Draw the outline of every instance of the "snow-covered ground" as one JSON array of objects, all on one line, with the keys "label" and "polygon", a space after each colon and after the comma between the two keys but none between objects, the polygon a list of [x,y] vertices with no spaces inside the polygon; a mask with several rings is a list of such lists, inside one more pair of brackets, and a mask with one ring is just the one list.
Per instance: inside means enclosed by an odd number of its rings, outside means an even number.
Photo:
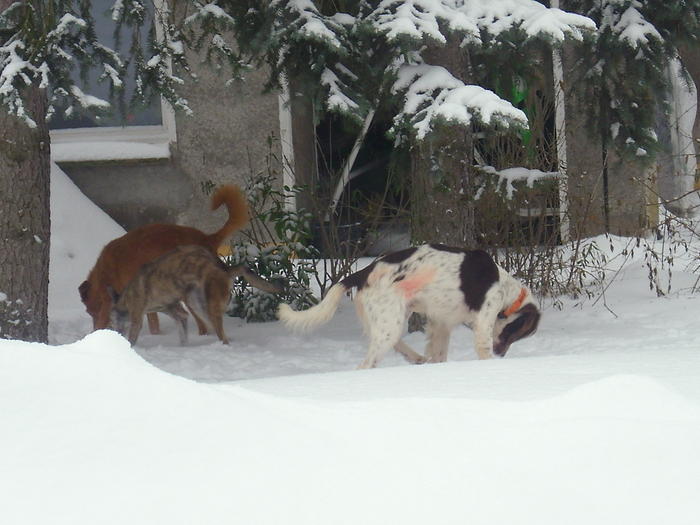
[{"label": "snow-covered ground", "polygon": [[[546,308],[537,334],[512,346],[505,360],[476,361],[469,330],[454,331],[446,364],[411,366],[398,356],[388,356],[376,370],[356,371],[366,349],[349,299],[331,323],[309,337],[290,334],[277,323],[246,324],[237,319],[225,319],[232,346],[192,333],[188,347],[179,347],[174,326],[163,319],[164,336],[142,335],[135,350],[112,331],[89,334],[90,323],[76,292],[103,245],[122,231],[81,195],[60,170],[53,171],[50,313],[51,346],[0,340],[0,523],[15,524],[364,524],[697,524],[700,510],[700,298],[686,291],[698,279],[678,261],[674,275],[675,295],[659,298],[649,290],[642,261],[627,264],[598,304],[565,302],[562,310]],[[423,334],[410,334],[406,340],[417,349],[423,347]]]}]

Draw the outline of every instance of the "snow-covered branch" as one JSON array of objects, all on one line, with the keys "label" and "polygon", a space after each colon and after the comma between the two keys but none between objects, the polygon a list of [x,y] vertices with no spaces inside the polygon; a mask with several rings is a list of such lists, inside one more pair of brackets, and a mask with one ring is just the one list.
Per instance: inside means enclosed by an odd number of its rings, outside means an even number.
[{"label": "snow-covered branch", "polygon": [[185,25],[190,25],[194,23],[213,19],[230,25],[234,23],[234,19],[221,8],[214,3],[204,4],[197,3],[195,4],[198,9],[184,21]]},{"label": "snow-covered branch", "polygon": [[[0,43],[0,105],[4,105],[10,113],[21,119],[30,127],[35,127],[36,123],[33,116],[26,111],[23,98],[23,91],[30,86],[36,86],[41,89],[49,89],[55,82],[55,71],[53,67],[58,63],[72,65],[72,54],[68,51],[70,36],[86,31],[87,22],[71,13],[65,13],[56,21],[54,26],[46,27],[46,20],[39,18],[41,14],[30,5],[15,3],[1,13],[0,25],[12,35],[5,41]],[[63,93],[77,93],[67,86]],[[36,34],[38,27],[45,31],[44,35]],[[86,99],[79,100],[82,106]]]},{"label": "snow-covered branch", "polygon": [[617,11],[617,3],[608,3],[603,9],[601,27],[601,31],[610,30],[620,41],[625,43],[634,49],[648,45],[653,41],[659,42],[663,42],[663,38],[654,25],[647,21],[638,9],[642,7],[641,2],[633,0],[629,6],[622,11]]},{"label": "snow-covered branch", "polygon": [[[36,127],[36,123],[26,111],[21,93],[21,88],[32,85],[39,69],[23,58],[25,44],[20,40],[15,40],[4,46],[0,46],[0,102],[7,106],[10,113],[25,121],[32,128]],[[46,72],[43,68],[41,83],[46,82]]]},{"label": "snow-covered branch", "polygon": [[476,19],[456,7],[455,1],[425,0],[383,0],[369,18],[375,25],[378,31],[385,34],[387,39],[391,41],[400,38],[406,38],[418,40],[428,39],[445,44],[446,39],[440,27],[441,23],[445,24],[451,31],[459,32],[478,40],[479,36],[479,30]]},{"label": "snow-covered branch", "polygon": [[370,16],[378,31],[385,34],[388,41],[405,38],[421,41],[428,40],[440,43],[446,43],[446,31],[460,35],[466,43],[480,43],[483,34],[498,38],[505,33],[515,30],[521,30],[527,38],[546,38],[555,42],[562,42],[566,37],[581,40],[586,32],[595,31],[596,27],[592,20],[584,16],[546,7],[542,3],[532,0],[383,0]]},{"label": "snow-covered branch", "polygon": [[393,93],[403,93],[403,107],[394,120],[394,132],[405,120],[409,121],[417,139],[423,140],[439,120],[469,126],[475,120],[487,126],[520,127],[527,127],[527,117],[523,112],[491,91],[475,85],[466,85],[441,66],[423,65],[403,65],[398,71],[397,79],[392,88]]},{"label": "snow-covered branch", "polygon": [[[341,80],[335,72],[328,68],[325,68],[321,76],[321,84],[328,88],[328,94],[326,99],[326,103],[329,110],[351,115],[355,111],[359,110],[359,104],[344,92],[348,89],[347,84]],[[350,81],[357,81],[357,77],[341,66],[341,65],[337,65],[348,75]]]},{"label": "snow-covered branch", "polygon": [[596,25],[591,19],[581,15],[547,7],[535,0],[496,0],[488,2],[480,0],[464,0],[461,4],[460,10],[475,20],[481,30],[493,36],[497,36],[514,29],[521,29],[528,38],[547,37],[556,42],[560,42],[567,38],[582,39],[585,33],[595,31]]},{"label": "snow-covered branch", "polygon": [[[530,169],[522,167],[515,167],[499,170],[491,166],[479,166],[479,170],[490,177],[496,177],[496,189],[499,190],[503,187],[505,190],[505,197],[512,200],[515,190],[514,182],[524,182],[528,188],[532,188],[536,182],[557,179],[561,177],[560,172],[546,172],[536,169]],[[476,195],[477,199],[484,190],[483,186]]]},{"label": "snow-covered branch", "polygon": [[[343,27],[342,21],[322,15],[311,0],[272,0],[270,4],[273,9],[277,9],[281,14],[277,21],[279,31],[293,30],[295,34],[294,38],[320,42],[337,51],[343,50],[343,46],[338,36]],[[290,25],[285,25],[290,22]]]}]

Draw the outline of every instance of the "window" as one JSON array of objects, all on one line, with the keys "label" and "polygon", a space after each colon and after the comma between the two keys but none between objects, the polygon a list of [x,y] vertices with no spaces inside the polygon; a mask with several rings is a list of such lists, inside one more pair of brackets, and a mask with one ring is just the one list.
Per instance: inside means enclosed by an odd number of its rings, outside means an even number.
[{"label": "window", "polygon": [[[83,113],[67,116],[58,108],[50,123],[52,145],[56,153],[56,160],[85,160],[84,153],[78,158],[72,159],[74,148],[62,148],[61,144],[93,142],[135,142],[151,144],[166,144],[175,140],[173,110],[158,97],[146,104],[131,106],[130,102],[135,86],[133,65],[130,65],[125,79],[123,92],[111,101],[109,83],[97,81],[100,71],[96,68],[88,72],[86,81],[78,81],[84,92],[112,102],[113,108],[110,114],[97,117],[93,114]],[[111,10],[114,0],[92,0],[92,8],[95,21],[95,31],[99,40],[109,47],[118,50],[123,57],[128,57],[128,48],[130,44],[130,36],[126,30],[123,39],[117,46],[114,33],[114,23],[111,18]],[[153,19],[153,3],[148,2],[150,24],[146,23],[141,29],[141,37],[145,49]],[[134,148],[134,158],[141,158],[143,149]],[[75,76],[79,79],[79,72],[75,71]],[[108,148],[100,148],[106,153]],[[166,147],[158,151],[167,151]]]}]

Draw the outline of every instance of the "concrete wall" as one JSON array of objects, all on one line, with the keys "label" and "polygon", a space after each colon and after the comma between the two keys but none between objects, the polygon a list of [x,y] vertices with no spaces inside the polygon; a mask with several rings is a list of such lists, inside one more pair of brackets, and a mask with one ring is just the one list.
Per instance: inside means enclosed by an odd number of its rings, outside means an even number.
[{"label": "concrete wall", "polygon": [[127,229],[151,222],[174,223],[178,220],[178,210],[185,209],[191,199],[192,183],[185,174],[173,168],[171,161],[167,160],[153,161],[59,163],[61,167],[77,185],[85,195],[107,212],[114,220]]},{"label": "concrete wall", "polygon": [[656,200],[651,198],[649,188],[655,189],[655,167],[642,159],[621,158],[612,148],[606,149],[596,135],[586,124],[589,108],[597,102],[585,99],[578,83],[579,76],[572,68],[579,66],[571,47],[565,46],[563,57],[566,122],[567,167],[570,226],[572,237],[583,236],[593,236],[607,231],[617,235],[638,235],[657,223],[657,212],[655,207],[649,205]]},{"label": "concrete wall", "polygon": [[[272,166],[276,173],[281,173],[281,160],[278,98],[276,93],[263,94],[262,89],[267,76],[265,71],[251,71],[244,81],[236,81],[224,87],[224,79],[203,65],[198,73],[199,82],[189,82],[182,93],[189,101],[194,116],[179,114],[176,119],[177,141],[172,149],[174,169],[184,174],[191,182],[191,197],[187,206],[178,213],[178,222],[197,226],[211,232],[220,225],[225,213],[215,215],[209,212],[209,197],[201,189],[201,182],[210,181],[217,185],[232,183],[244,186],[246,178],[268,169],[268,160],[273,153]],[[271,151],[268,137],[275,137]]]},{"label": "concrete wall", "polygon": [[[201,62],[197,67],[198,82],[188,80],[182,90],[194,113],[191,117],[184,114],[176,115],[176,141],[170,145],[172,158],[154,161],[60,162],[61,167],[85,194],[126,229],[153,222],[175,223],[193,226],[208,231],[215,231],[226,219],[225,209],[210,213],[209,197],[202,189],[203,183],[210,182],[216,185],[231,183],[243,185],[247,176],[265,170],[270,152],[268,136],[280,137],[278,99],[275,93],[262,94],[265,77],[264,71],[254,71],[243,81],[237,81],[226,87],[220,74]],[[273,142],[272,152],[281,159],[279,140]],[[279,172],[279,164],[273,167]]]}]

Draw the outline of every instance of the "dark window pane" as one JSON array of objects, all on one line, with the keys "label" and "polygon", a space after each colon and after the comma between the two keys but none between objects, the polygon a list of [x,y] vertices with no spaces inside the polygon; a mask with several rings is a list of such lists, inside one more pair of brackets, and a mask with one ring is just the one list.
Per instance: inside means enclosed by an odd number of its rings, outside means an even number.
[{"label": "dark window pane", "polygon": [[[123,95],[110,99],[110,90],[108,82],[96,82],[102,71],[94,68],[88,72],[87,85],[82,81],[77,70],[73,73],[77,83],[85,93],[112,102],[112,113],[98,117],[88,112],[66,116],[63,108],[57,107],[56,112],[50,123],[50,129],[57,129],[106,126],[124,126],[157,125],[162,124],[160,97],[155,97],[146,105],[140,104],[133,107],[130,102],[134,89],[134,67],[130,66],[124,84]],[[116,46],[114,31],[115,25],[111,18],[111,8],[115,0],[92,0],[93,15],[95,19],[95,29],[98,39],[112,49],[117,49],[123,57],[127,58],[131,39],[130,28],[125,28],[120,45]],[[141,31],[141,40],[145,48],[148,41],[148,31],[151,24],[145,24]],[[149,13],[149,21],[153,19],[152,4],[147,2]]]}]

